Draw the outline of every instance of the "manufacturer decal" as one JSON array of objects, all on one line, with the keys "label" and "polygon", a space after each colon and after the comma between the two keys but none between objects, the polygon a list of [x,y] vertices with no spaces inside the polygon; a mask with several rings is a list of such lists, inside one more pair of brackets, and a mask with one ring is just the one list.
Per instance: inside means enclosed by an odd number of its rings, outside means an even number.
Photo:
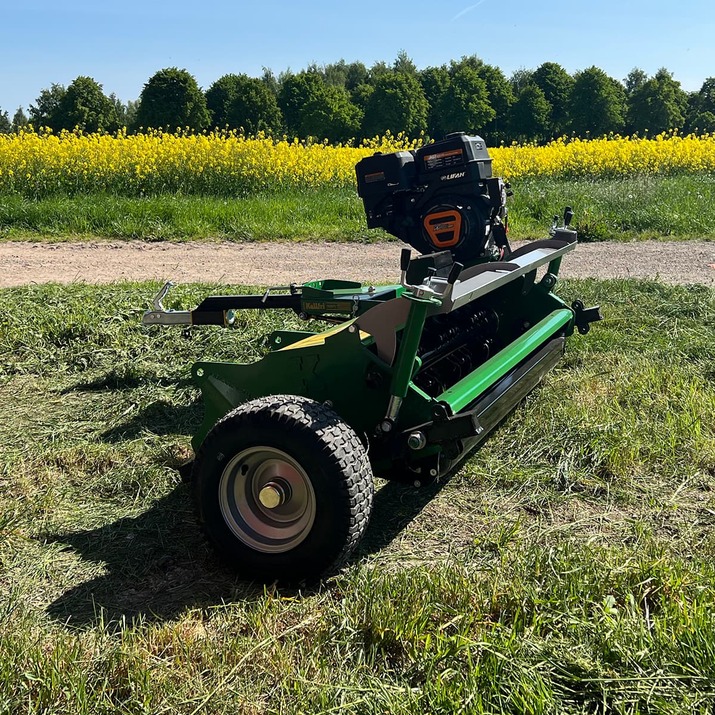
[{"label": "manufacturer decal", "polygon": [[440,177],[442,181],[447,181],[464,178],[466,174],[465,170],[460,172],[456,172],[444,175]]}]

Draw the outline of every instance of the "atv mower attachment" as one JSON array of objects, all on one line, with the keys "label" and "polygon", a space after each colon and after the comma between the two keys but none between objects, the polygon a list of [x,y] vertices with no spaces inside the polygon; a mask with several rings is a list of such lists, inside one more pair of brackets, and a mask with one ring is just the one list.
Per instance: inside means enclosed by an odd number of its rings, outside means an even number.
[{"label": "atv mower attachment", "polygon": [[191,376],[203,392],[205,417],[194,437],[193,490],[200,522],[213,546],[249,579],[293,581],[316,578],[340,565],[355,548],[367,526],[373,499],[373,475],[422,487],[451,472],[540,381],[562,356],[566,337],[600,319],[598,308],[586,308],[579,301],[568,307],[553,293],[562,257],[576,247],[577,233],[569,227],[573,212],[567,207],[561,227],[555,219],[549,239],[534,241],[514,251],[508,244],[506,200],[510,186],[491,174],[491,161],[482,139],[458,133],[412,152],[376,155],[357,163],[357,183],[370,227],[382,227],[423,254],[413,258],[410,248],[402,249],[400,284],[376,288],[349,281],[326,279],[266,291],[262,296],[210,296],[191,311],[164,310],[161,302],[170,285],[164,287],[143,319],[144,324],[229,325],[236,309],[291,309],[301,317],[336,323],[322,333],[282,330],[269,335],[269,353],[252,364],[196,362]]}]

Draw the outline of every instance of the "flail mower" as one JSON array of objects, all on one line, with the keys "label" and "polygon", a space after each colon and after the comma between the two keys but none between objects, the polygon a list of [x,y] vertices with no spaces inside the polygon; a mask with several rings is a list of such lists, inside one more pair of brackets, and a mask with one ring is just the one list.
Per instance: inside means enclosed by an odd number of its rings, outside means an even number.
[{"label": "flail mower", "polygon": [[560,359],[567,337],[600,319],[599,307],[587,308],[578,300],[569,307],[553,293],[562,257],[577,246],[577,233],[569,227],[573,212],[567,207],[562,224],[555,218],[549,237],[511,250],[507,237],[507,200],[510,185],[493,175],[488,151],[482,138],[457,133],[413,151],[378,154],[361,160],[356,167],[358,192],[363,201],[369,228],[381,227],[419,252],[401,249],[400,284],[378,287],[331,278],[266,290],[262,295],[209,296],[192,310],[166,310],[161,303],[171,285],[166,283],[142,318],[145,325],[231,325],[236,310],[288,309],[304,319],[318,319],[334,325],[323,332],[279,330],[268,336],[268,353],[256,363],[196,362],[191,373],[203,396],[206,416],[192,440],[195,453],[191,474],[199,521],[218,553],[249,579],[285,582],[311,580],[336,569],[351,554],[367,528],[373,502],[373,475],[422,487],[448,475],[472,452]]}]

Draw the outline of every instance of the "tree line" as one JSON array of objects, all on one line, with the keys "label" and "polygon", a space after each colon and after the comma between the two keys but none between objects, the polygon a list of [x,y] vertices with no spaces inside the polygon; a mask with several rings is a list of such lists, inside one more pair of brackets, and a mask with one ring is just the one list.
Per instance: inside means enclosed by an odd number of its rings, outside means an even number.
[{"label": "tree line", "polygon": [[688,93],[665,67],[652,76],[635,67],[622,82],[593,66],[570,75],[560,64],[547,61],[534,70],[520,69],[507,78],[499,68],[472,56],[420,71],[403,51],[392,63],[378,62],[369,67],[361,62],[340,61],[324,65],[312,65],[299,72],[284,71],[277,76],[267,68],[259,78],[241,74],[225,74],[203,92],[189,71],[173,67],[160,70],[147,81],[138,100],[124,103],[113,94],[105,95],[101,85],[88,76],[79,76],[67,87],[55,83],[42,91],[26,115],[21,106],[11,120],[6,111],[0,110],[0,132],[15,132],[30,123],[36,128],[47,127],[56,132],[77,127],[87,132],[114,132],[123,127],[133,132],[151,129],[202,131],[217,128],[303,139],[310,137],[337,143],[389,133],[438,137],[457,129],[482,135],[491,145],[515,141],[540,143],[565,135],[592,137],[613,134],[655,134],[670,130],[715,132],[715,76],[705,80],[699,91]]}]

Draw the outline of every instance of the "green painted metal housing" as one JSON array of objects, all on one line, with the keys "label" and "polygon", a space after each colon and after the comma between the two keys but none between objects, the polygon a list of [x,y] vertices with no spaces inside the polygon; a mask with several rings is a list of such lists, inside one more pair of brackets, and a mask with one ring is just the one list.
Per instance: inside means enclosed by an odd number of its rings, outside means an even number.
[{"label": "green painted metal housing", "polygon": [[[353,318],[320,333],[304,331],[278,331],[269,338],[270,351],[259,361],[249,364],[198,362],[192,368],[193,378],[203,392],[205,408],[204,421],[194,437],[193,445],[196,450],[217,420],[242,403],[253,398],[273,394],[303,395],[327,403],[370,444],[370,457],[376,474],[389,477],[406,466],[419,471],[421,464],[434,464],[445,445],[429,443],[416,450],[406,448],[407,436],[413,430],[433,421],[438,410],[449,416],[467,411],[486,393],[555,336],[572,334],[574,327],[574,312],[550,291],[554,281],[531,284],[522,278],[480,298],[464,310],[489,310],[499,315],[499,329],[494,341],[498,349],[486,361],[439,393],[430,394],[418,385],[422,362],[418,354],[423,333],[433,321],[440,321],[438,302],[418,299],[400,286],[391,286],[393,301],[411,301],[407,319],[397,326],[397,351],[391,362],[379,356],[374,336],[359,329],[357,319]],[[316,292],[307,296],[308,307],[314,301],[316,310],[333,312],[341,304],[352,303],[356,290],[368,291],[357,284],[321,281],[309,287]],[[382,428],[396,397],[399,409],[388,435]]]}]

